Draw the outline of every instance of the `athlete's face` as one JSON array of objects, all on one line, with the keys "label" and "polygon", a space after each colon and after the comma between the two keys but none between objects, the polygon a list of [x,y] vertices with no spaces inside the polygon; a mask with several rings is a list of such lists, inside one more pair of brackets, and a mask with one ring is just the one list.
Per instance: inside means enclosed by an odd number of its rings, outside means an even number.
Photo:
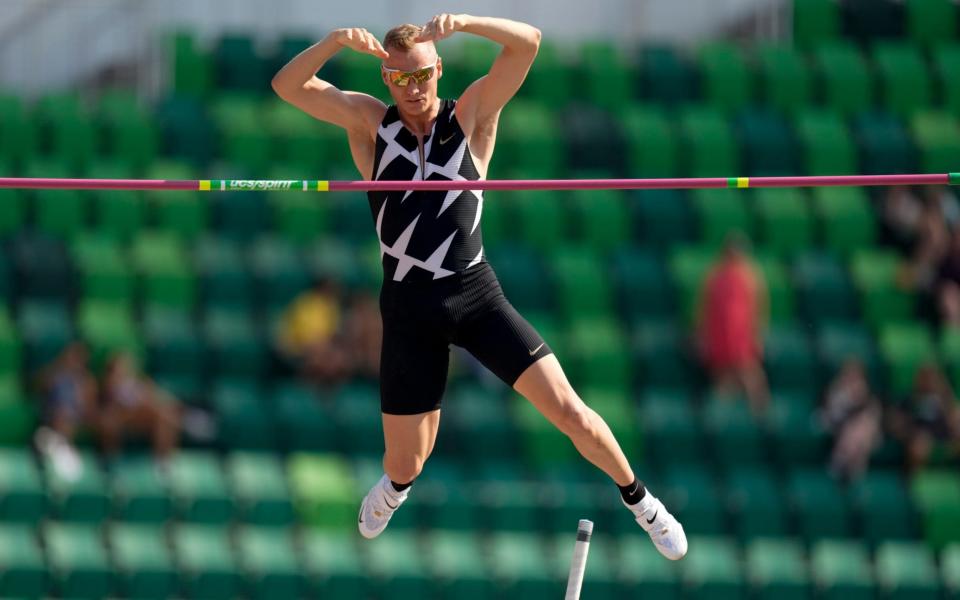
[{"label": "athlete's face", "polygon": [[[392,47],[389,51],[390,57],[383,61],[382,77],[390,92],[391,96],[401,112],[411,116],[416,116],[428,111],[434,106],[437,96],[437,83],[442,74],[442,65],[433,42],[418,43],[410,51],[403,51]],[[407,75],[417,72],[413,77]]]}]

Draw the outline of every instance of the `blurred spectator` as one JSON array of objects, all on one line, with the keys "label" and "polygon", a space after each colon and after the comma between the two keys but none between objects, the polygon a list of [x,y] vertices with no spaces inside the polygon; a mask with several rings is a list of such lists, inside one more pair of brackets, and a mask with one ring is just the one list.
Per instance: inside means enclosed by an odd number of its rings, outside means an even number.
[{"label": "blurred spectator", "polygon": [[746,242],[741,236],[733,235],[727,239],[720,259],[713,267],[705,280],[698,317],[698,330],[706,364],[712,375],[716,392],[724,394],[743,389],[755,414],[763,412],[770,401],[766,375],[762,365],[762,338],[766,323],[768,308],[766,285],[761,273],[754,267],[747,253]]},{"label": "blurred spectator", "polygon": [[99,421],[102,446],[108,455],[115,455],[120,451],[125,437],[129,434],[148,436],[151,440],[155,456],[163,462],[168,460],[177,446],[181,424],[181,410],[179,402],[168,393],[157,386],[154,382],[137,371],[131,356],[125,353],[119,353],[110,358],[105,369],[102,387],[102,405]]},{"label": "blurred spectator", "polygon": [[87,366],[89,355],[86,346],[78,341],[67,346],[54,361],[38,373],[38,383],[42,399],[42,424],[34,437],[38,448],[51,462],[60,475],[69,480],[75,479],[81,475],[82,464],[73,445],[76,434],[83,427],[95,427],[98,421],[97,400],[97,385]]},{"label": "blurred spectator", "polygon": [[950,244],[948,250],[938,266],[934,288],[936,296],[936,303],[941,324],[950,327],[960,327],[960,227],[956,227],[950,234]]},{"label": "blurred spectator", "polygon": [[891,242],[895,245],[905,254],[911,253],[918,238],[923,214],[923,206],[920,199],[906,186],[893,186],[886,189],[882,204],[881,218],[884,229]]},{"label": "blurred spectator", "polygon": [[922,293],[932,293],[935,283],[937,270],[941,262],[947,254],[950,246],[950,236],[943,205],[938,196],[925,196],[917,231],[918,236],[912,250],[906,282],[910,287]]},{"label": "blurred spectator", "polygon": [[907,453],[907,468],[911,473],[924,466],[932,457],[939,460],[957,458],[960,454],[960,408],[949,383],[938,367],[932,364],[926,364],[918,370],[911,399],[907,406],[894,414],[890,426],[893,433],[905,446]]},{"label": "blurred spectator", "polygon": [[323,384],[336,384],[348,378],[350,369],[350,355],[343,342],[343,318],[341,312],[339,287],[333,280],[320,279],[309,289],[297,296],[282,315],[277,338],[277,345],[280,353],[295,370],[311,381]]},{"label": "blurred spectator", "polygon": [[830,461],[830,469],[833,474],[844,481],[852,481],[862,476],[867,470],[871,454],[879,445],[881,438],[882,409],[880,403],[871,392],[863,363],[856,359],[849,359],[843,366],[826,391],[821,417],[825,428],[833,434],[834,441]]},{"label": "blurred spectator", "polygon": [[382,342],[382,323],[377,298],[365,291],[359,291],[352,295],[350,301],[345,322],[345,339],[353,370],[355,374],[366,378],[375,379],[379,377],[380,357]]}]

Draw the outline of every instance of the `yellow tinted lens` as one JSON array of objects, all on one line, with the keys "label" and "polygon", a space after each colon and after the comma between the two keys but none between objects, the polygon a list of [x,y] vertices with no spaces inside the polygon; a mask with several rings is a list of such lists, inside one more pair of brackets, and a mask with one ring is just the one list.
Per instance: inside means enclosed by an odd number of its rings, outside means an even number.
[{"label": "yellow tinted lens", "polygon": [[388,73],[390,81],[396,85],[401,87],[405,87],[408,83],[411,74],[406,72],[398,71],[392,71]]},{"label": "yellow tinted lens", "polygon": [[434,68],[433,66],[421,69],[410,74],[413,79],[418,83],[423,83],[427,81],[432,77]]}]

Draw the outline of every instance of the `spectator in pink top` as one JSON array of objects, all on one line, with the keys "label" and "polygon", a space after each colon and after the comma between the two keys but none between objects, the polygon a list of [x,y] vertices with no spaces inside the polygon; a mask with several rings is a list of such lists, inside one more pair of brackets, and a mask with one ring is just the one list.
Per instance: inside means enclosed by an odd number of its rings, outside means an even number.
[{"label": "spectator in pink top", "polygon": [[731,235],[726,242],[720,258],[710,271],[704,283],[698,317],[698,327],[704,360],[712,375],[716,392],[723,394],[740,391],[744,392],[755,414],[763,413],[769,402],[769,390],[762,364],[762,341],[768,307],[766,286],[762,276],[754,266],[747,253],[745,240],[740,235]]}]

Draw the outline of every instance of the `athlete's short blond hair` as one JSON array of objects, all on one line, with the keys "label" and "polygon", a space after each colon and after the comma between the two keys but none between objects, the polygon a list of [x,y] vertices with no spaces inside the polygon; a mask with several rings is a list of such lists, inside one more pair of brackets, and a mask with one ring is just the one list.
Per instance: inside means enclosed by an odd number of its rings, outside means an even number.
[{"label": "athlete's short blond hair", "polygon": [[388,52],[391,48],[403,51],[410,51],[415,45],[415,39],[422,33],[423,27],[411,24],[402,24],[391,29],[386,33],[382,45]]}]

